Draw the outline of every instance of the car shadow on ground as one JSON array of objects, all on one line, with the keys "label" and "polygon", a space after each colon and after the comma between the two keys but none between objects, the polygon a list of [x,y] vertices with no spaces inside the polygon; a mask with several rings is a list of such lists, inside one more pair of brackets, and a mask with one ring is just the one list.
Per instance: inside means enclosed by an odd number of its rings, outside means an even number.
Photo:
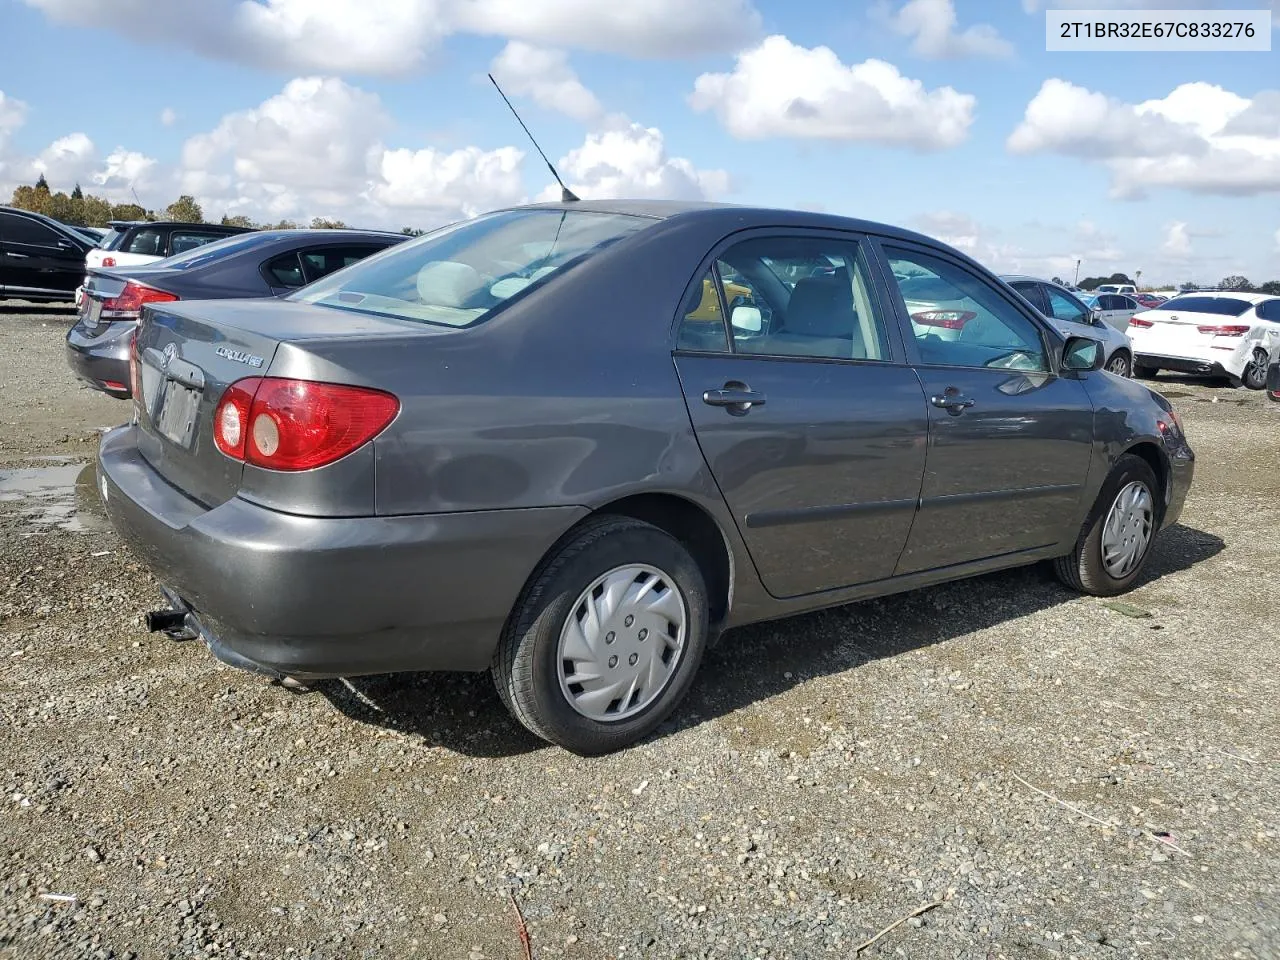
[{"label": "car shadow on ground", "polygon": [[42,303],[36,304],[19,301],[0,301],[0,315],[55,316],[67,317],[74,316],[76,308],[72,302],[60,303]]},{"label": "car shadow on ground", "polygon": [[[1039,564],[729,631],[707,654],[690,695],[651,737],[659,738],[769,699],[814,677],[832,674],[1001,624],[1078,598]],[[506,712],[487,674],[400,674],[318,682],[313,688],[353,720],[420,736],[430,742],[472,757],[501,757],[531,752],[549,745],[528,733]],[[1161,533],[1140,583],[1185,570],[1216,555],[1226,546],[1218,536],[1179,524]]]}]

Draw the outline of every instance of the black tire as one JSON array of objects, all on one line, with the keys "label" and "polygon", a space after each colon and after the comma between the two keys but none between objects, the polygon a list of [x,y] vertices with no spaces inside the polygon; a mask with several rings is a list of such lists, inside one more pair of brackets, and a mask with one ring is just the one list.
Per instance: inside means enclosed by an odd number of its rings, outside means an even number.
[{"label": "black tire", "polygon": [[[1145,460],[1135,455],[1124,455],[1115,464],[1084,524],[1072,552],[1054,561],[1055,574],[1067,586],[1079,592],[1096,596],[1112,596],[1129,591],[1138,579],[1149,557],[1159,518],[1160,493],[1154,472]],[[1104,523],[1118,495],[1134,480],[1145,484],[1153,505],[1152,532],[1145,551],[1135,567],[1123,577],[1117,579],[1107,571],[1103,561],[1101,541]]]},{"label": "black tire", "polygon": [[[703,576],[692,556],[677,540],[655,526],[628,517],[604,516],[589,518],[562,540],[534,573],[509,617],[490,669],[501,700],[516,719],[535,735],[580,755],[601,755],[630,745],[654,730],[687,694],[707,646],[709,604]],[[686,637],[677,667],[656,699],[640,712],[626,719],[605,722],[582,715],[571,705],[561,687],[557,659],[561,631],[580,595],[601,575],[626,564],[644,564],[660,570],[682,595],[687,613]]]},{"label": "black tire", "polygon": [[1144,365],[1135,362],[1132,366],[1132,373],[1134,377],[1142,379],[1154,379],[1160,371],[1159,367]]},{"label": "black tire", "polygon": [[1246,388],[1253,390],[1262,390],[1266,386],[1268,363],[1268,354],[1260,348],[1256,348],[1252,355],[1251,361],[1244,369],[1240,380]]},{"label": "black tire", "polygon": [[1132,359],[1127,350],[1121,349],[1116,351],[1108,360],[1105,369],[1116,375],[1128,378],[1133,376],[1134,370]]}]

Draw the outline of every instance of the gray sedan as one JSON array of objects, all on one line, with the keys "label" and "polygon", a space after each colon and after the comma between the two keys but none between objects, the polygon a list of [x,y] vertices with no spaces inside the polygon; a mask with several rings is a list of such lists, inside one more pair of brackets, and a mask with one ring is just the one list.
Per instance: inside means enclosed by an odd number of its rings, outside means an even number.
[{"label": "gray sedan", "polygon": [[[98,483],[115,527],[162,583],[169,606],[150,615],[152,628],[201,638],[219,659],[285,682],[392,671],[489,669],[508,708],[534,734],[583,754],[615,750],[650,733],[688,692],[708,644],[734,626],[1046,560],[1070,588],[1098,595],[1119,594],[1137,583],[1157,532],[1179,518],[1195,461],[1171,404],[1141,383],[1102,374],[1098,341],[1062,335],[1023,299],[969,257],[924,236],[879,224],[811,213],[680,203],[568,202],[504,210],[453,225],[384,252],[278,300],[147,304],[132,349],[136,417],[102,438]],[[932,332],[957,311],[975,314],[954,339]],[[900,287],[914,277],[910,313]]]},{"label": "gray sedan", "polygon": [[402,234],[366,230],[266,230],[244,233],[200,246],[175,256],[141,265],[112,268],[90,268],[80,305],[80,316],[67,335],[67,360],[73,372],[88,385],[121,399],[130,398],[128,344],[143,304],[238,297],[267,297],[285,294],[407,238]]}]

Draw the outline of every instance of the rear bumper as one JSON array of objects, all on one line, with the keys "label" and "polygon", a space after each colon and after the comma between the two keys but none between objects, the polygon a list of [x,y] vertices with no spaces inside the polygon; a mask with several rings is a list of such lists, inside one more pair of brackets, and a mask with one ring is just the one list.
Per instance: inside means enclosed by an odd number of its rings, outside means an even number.
[{"label": "rear bumper", "polygon": [[98,476],[108,515],[121,537],[183,607],[211,650],[224,661],[266,674],[301,679],[421,670],[481,670],[487,668],[506,618],[530,573],[561,533],[589,512],[579,506],[390,517],[320,518],[284,514],[235,498],[209,510],[168,484],[139,454],[131,425],[107,432],[100,448]]},{"label": "rear bumper", "polygon": [[1168,451],[1170,466],[1166,506],[1160,529],[1174,525],[1180,518],[1194,477],[1195,467],[1195,455],[1185,441],[1179,449]]},{"label": "rear bumper", "polygon": [[1140,366],[1157,367],[1163,370],[1203,376],[1240,378],[1253,353],[1253,341],[1244,340],[1233,349],[1226,351],[1207,346],[1202,353],[1174,355],[1164,352],[1145,350],[1137,343],[1134,347],[1134,362]]},{"label": "rear bumper", "polygon": [[[119,399],[128,399],[131,395],[128,386],[130,381],[129,364],[129,338],[136,325],[132,320],[105,324],[91,332],[78,323],[70,329],[66,337],[68,365],[77,377],[91,386]],[[111,383],[123,384],[123,390],[107,385]]]}]

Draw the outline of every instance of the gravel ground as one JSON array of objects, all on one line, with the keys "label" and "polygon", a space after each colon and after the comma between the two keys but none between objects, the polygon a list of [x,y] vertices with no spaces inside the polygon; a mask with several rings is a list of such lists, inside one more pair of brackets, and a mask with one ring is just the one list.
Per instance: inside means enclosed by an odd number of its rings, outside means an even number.
[{"label": "gravel ground", "polygon": [[0,305],[0,957],[253,957],[522,958],[513,898],[523,913],[534,957],[845,957],[895,919],[937,905],[886,934],[864,957],[1280,958],[1280,612],[1280,407],[1249,391],[1164,379],[1200,455],[1196,485],[1180,526],[1160,536],[1143,585],[1118,605],[1072,595],[1038,569],[1020,570],[738,631],[711,653],[689,700],[651,741],[609,758],[583,760],[533,740],[505,715],[487,677],[426,675],[333,682],[301,695],[217,664],[200,645],[151,638],[139,615],[157,604],[154,584],[105,527],[91,485],[76,482],[92,459],[97,429],[125,418],[125,406],[75,385],[62,360],[67,312]]}]

